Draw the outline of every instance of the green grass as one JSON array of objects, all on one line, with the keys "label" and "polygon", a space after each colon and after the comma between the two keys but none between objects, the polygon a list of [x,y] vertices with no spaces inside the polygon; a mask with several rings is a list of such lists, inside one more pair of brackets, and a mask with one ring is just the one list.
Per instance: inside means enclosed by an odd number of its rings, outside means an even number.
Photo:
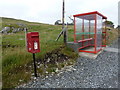
[{"label": "green grass", "polygon": [[[2,64],[3,88],[13,88],[19,85],[28,82],[30,79],[31,81],[31,75],[34,71],[33,70],[33,66],[29,67],[33,61],[32,58],[32,54],[27,52],[25,44],[25,34],[23,31],[14,34],[2,35]],[[63,37],[62,37],[57,41],[59,42],[55,42],[55,40],[60,32],[61,32],[61,26],[50,25],[46,24],[30,22],[8,18],[3,18],[2,21],[3,21],[2,23],[3,27],[8,25],[9,24],[17,28],[16,23],[21,23],[26,25],[27,28],[28,26],[28,32],[36,31],[39,32],[40,37],[40,47],[41,51],[40,53],[36,53],[36,61],[43,60],[43,59],[47,53],[54,52],[52,51],[59,49],[60,47],[64,47],[59,52],[71,58],[68,61],[62,62],[56,65],[57,64],[48,64],[48,68],[44,68],[44,65],[40,65],[42,66],[36,71],[42,75],[46,75],[45,70],[50,74],[53,72],[56,73],[56,68],[60,69],[64,67],[65,66],[74,64],[76,61],[77,55],[78,57],[77,53],[73,52],[73,50],[64,46],[63,39]],[[108,31],[108,36],[109,36],[107,40],[109,41],[108,44],[112,42],[116,37],[117,31],[115,30],[111,31]],[[68,26],[68,41],[72,41],[74,40],[73,35],[74,31],[73,30],[73,26]]]},{"label": "green grass", "polygon": [[112,42],[118,38],[118,30],[117,29],[113,29],[111,30],[107,30],[107,45],[111,44]]},{"label": "green grass", "polygon": [[[32,54],[27,52],[25,44],[25,33],[23,32],[17,32],[19,33],[4,35],[2,35],[2,58],[2,64],[3,88],[13,88],[23,83],[25,83],[31,80],[31,75],[34,71],[33,72],[33,68],[29,68],[29,64],[30,66],[33,61],[32,58]],[[70,49],[68,48],[66,48],[64,46],[63,39],[63,37],[60,38],[58,42],[55,42],[55,40],[60,32],[61,32],[61,26],[50,25],[46,24],[37,23],[29,22],[21,20],[12,19],[8,18],[3,18],[2,21],[3,27],[8,25],[9,24],[13,25],[11,26],[16,26],[16,23],[20,23],[25,24],[28,28],[28,32],[36,31],[39,32],[40,37],[40,47],[41,51],[40,53],[36,53],[36,60],[42,60],[46,54],[55,50],[61,47],[63,47],[65,48],[62,49],[61,52],[62,53],[70,57],[71,57],[72,60],[71,61],[76,59],[77,54]],[[63,67],[65,63],[62,63],[58,65],[50,65],[50,63],[46,69],[49,73],[55,72],[56,67],[61,68]],[[36,70],[42,75],[44,75],[44,69],[43,64],[40,69]],[[71,37],[71,41],[72,39],[74,37]]]}]

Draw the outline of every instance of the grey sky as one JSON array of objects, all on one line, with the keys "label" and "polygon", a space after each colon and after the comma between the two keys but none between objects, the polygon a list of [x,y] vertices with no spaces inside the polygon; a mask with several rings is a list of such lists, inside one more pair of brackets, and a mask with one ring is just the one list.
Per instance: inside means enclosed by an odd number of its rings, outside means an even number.
[{"label": "grey sky", "polygon": [[[26,20],[31,21],[45,23],[54,24],[55,21],[61,19],[62,9],[62,0],[0,0],[0,16],[3,17],[8,17],[13,18]],[[65,10],[65,20],[66,22],[70,22],[68,16],[71,16],[75,14],[86,13],[86,12],[97,11],[108,17],[108,21],[109,20],[113,21],[115,25],[118,25],[118,4],[119,0],[65,0],[65,5],[66,3]]]}]

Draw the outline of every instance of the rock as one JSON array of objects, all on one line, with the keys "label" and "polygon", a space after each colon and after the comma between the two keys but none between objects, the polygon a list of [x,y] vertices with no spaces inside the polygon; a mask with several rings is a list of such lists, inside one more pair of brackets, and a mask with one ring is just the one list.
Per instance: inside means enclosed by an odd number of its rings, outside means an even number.
[{"label": "rock", "polygon": [[19,82],[20,82],[24,81],[20,79]]},{"label": "rock", "polygon": [[48,58],[47,62],[50,62],[50,58]]},{"label": "rock", "polygon": [[59,71],[57,67],[55,72],[58,72]]},{"label": "rock", "polygon": [[37,66],[37,68],[40,68],[40,66]]},{"label": "rock", "polygon": [[48,76],[45,77],[48,78]]},{"label": "rock", "polygon": [[20,27],[26,27],[26,25],[22,23],[15,23]]},{"label": "rock", "polygon": [[14,28],[12,32],[13,33],[14,33],[18,32],[17,28]]},{"label": "rock", "polygon": [[10,31],[10,27],[4,27],[1,31],[1,33],[8,33]]},{"label": "rock", "polygon": [[38,78],[34,77],[34,81],[35,80]]},{"label": "rock", "polygon": [[45,73],[48,74],[47,70]]},{"label": "rock", "polygon": [[33,76],[34,76],[34,73],[30,74]]},{"label": "rock", "polygon": [[6,31],[10,31],[10,27],[5,27],[4,30]]}]

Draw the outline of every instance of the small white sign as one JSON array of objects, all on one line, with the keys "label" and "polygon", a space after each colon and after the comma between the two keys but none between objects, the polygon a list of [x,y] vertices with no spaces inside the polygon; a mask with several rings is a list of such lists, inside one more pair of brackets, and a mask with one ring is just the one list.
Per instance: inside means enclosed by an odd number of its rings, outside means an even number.
[{"label": "small white sign", "polygon": [[34,49],[38,49],[38,43],[36,42],[34,42]]}]

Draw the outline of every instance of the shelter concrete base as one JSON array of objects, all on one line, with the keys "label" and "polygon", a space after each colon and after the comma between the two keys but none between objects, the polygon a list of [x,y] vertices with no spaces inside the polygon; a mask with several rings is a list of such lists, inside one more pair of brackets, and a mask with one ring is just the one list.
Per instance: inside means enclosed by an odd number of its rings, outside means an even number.
[{"label": "shelter concrete base", "polygon": [[[99,54],[104,50],[104,46],[102,49],[102,50],[95,54],[93,53],[81,52],[79,52],[79,56],[88,58],[92,59],[96,59]],[[93,50],[93,48],[89,48],[88,51]]]},{"label": "shelter concrete base", "polygon": [[[74,51],[79,53],[79,56],[93,59],[96,59],[99,54],[104,50],[104,46],[102,49],[102,50],[97,53],[98,54],[84,52],[79,52],[78,49],[81,45],[78,43],[71,42],[67,42],[67,45],[68,47],[73,49]],[[88,48],[87,51],[91,51],[95,48],[92,47],[90,48]]]}]

